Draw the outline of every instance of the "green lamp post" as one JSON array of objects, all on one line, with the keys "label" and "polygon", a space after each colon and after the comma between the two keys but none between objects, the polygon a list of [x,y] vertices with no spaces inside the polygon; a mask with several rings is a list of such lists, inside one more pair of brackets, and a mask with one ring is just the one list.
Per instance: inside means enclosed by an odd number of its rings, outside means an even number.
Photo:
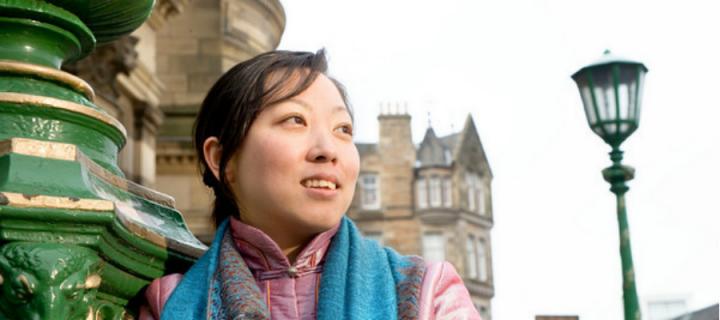
[{"label": "green lamp post", "polygon": [[128,180],[117,165],[117,155],[128,137],[124,126],[95,103],[95,91],[86,81],[59,69],[63,64],[82,59],[98,45],[108,43],[135,30],[150,14],[155,0],[0,0],[0,319],[31,319],[60,320],[97,319],[116,320],[133,319],[144,288],[150,281],[167,273],[183,271],[207,249],[192,235],[172,198]]},{"label": "green lamp post", "polygon": [[604,179],[611,184],[611,192],[615,194],[617,199],[617,210],[620,238],[620,249],[622,265],[624,310],[625,320],[640,320],[641,315],[636,288],[635,275],[632,258],[629,229],[624,196],[629,189],[626,182],[634,178],[634,168],[620,164],[624,156],[619,146],[638,128],[640,114],[644,77],[648,70],[642,63],[616,57],[606,50],[604,55],[597,61],[581,69],[571,76],[577,84],[582,98],[588,123],[593,132],[600,136],[613,150],[609,153],[613,164],[602,171]]}]

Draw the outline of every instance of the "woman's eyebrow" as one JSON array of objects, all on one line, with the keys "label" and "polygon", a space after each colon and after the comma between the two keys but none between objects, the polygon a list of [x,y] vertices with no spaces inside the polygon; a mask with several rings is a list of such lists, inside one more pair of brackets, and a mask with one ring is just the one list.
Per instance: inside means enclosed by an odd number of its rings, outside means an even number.
[{"label": "woman's eyebrow", "polygon": [[287,100],[290,102],[292,102],[301,106],[305,108],[306,109],[310,110],[311,108],[310,104],[309,104],[304,101],[298,99],[292,98]]},{"label": "woman's eyebrow", "polygon": [[[311,105],[301,100],[293,98],[292,98],[287,100],[287,101],[292,102],[301,106],[308,110],[312,109]],[[337,105],[333,108],[332,113],[343,112],[349,112],[349,110],[343,105]]]}]

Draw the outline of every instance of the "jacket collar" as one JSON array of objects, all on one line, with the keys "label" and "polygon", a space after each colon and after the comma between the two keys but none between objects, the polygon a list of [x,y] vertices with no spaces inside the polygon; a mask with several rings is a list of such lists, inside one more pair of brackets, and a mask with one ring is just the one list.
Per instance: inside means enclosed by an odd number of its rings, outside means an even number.
[{"label": "jacket collar", "polygon": [[230,218],[230,222],[231,234],[236,247],[251,270],[255,272],[287,270],[293,266],[297,271],[301,271],[321,265],[333,237],[336,233],[340,224],[315,236],[301,251],[298,255],[293,265],[289,261],[277,244],[269,236],[259,229],[244,223],[235,218]]}]

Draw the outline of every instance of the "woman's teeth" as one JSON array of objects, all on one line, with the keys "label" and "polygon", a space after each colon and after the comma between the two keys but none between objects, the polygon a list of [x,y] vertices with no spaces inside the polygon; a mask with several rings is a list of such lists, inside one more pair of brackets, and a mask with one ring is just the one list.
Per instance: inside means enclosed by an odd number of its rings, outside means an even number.
[{"label": "woman's teeth", "polygon": [[319,188],[327,188],[331,190],[335,190],[336,188],[336,184],[332,182],[326,180],[314,179],[308,179],[303,182],[304,187]]}]

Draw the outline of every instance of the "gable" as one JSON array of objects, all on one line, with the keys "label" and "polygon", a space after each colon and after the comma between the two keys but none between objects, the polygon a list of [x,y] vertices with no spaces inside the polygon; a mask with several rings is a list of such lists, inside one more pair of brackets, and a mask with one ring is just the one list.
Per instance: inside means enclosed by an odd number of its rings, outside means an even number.
[{"label": "gable", "polygon": [[464,167],[469,171],[479,172],[481,176],[487,176],[492,179],[493,175],[486,155],[473,120],[471,115],[468,115],[463,129],[457,138],[457,143],[453,152],[453,157],[459,165]]}]

